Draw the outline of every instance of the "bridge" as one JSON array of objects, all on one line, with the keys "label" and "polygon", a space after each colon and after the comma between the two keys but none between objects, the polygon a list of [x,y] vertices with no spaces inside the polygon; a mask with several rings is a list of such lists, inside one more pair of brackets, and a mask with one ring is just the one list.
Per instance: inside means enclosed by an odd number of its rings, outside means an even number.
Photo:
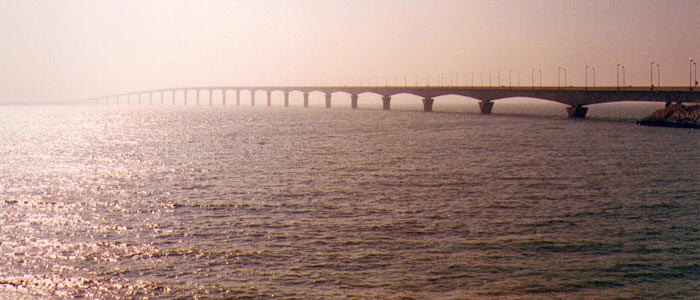
[{"label": "bridge", "polygon": [[384,111],[390,109],[392,96],[406,94],[421,97],[424,112],[432,112],[435,98],[443,96],[462,96],[478,100],[482,114],[490,114],[496,100],[510,98],[531,98],[552,101],[566,105],[568,116],[574,118],[585,118],[589,106],[602,103],[629,101],[641,102],[686,103],[700,103],[700,90],[692,87],[543,87],[503,87],[431,86],[316,86],[210,86],[208,87],[189,87],[148,90],[104,96],[76,101],[75,103],[117,105],[123,100],[128,104],[133,100],[141,106],[143,96],[148,95],[149,104],[153,105],[154,93],[159,95],[160,105],[166,105],[166,95],[170,104],[175,105],[176,95],[183,94],[184,105],[188,105],[188,94],[192,91],[196,91],[196,105],[200,105],[200,92],[208,92],[208,105],[213,105],[213,96],[215,91],[222,94],[222,105],[227,105],[227,91],[235,91],[235,105],[241,104],[241,92],[250,93],[250,105],[256,106],[256,92],[265,92],[267,106],[271,106],[271,93],[282,93],[284,97],[284,106],[288,108],[290,92],[303,95],[303,106],[308,107],[310,93],[325,93],[325,107],[330,109],[333,95],[339,93],[350,94],[351,109],[357,109],[359,96],[365,94],[375,94],[381,96]]}]

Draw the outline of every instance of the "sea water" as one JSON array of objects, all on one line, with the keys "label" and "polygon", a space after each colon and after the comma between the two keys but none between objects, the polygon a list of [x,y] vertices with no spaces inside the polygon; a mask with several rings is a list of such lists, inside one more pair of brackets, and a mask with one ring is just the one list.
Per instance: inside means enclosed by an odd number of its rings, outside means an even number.
[{"label": "sea water", "polygon": [[0,299],[182,299],[186,298],[329,299],[690,299],[700,296],[700,130],[644,127],[615,116],[573,120],[560,115],[528,116],[506,114],[481,115],[466,111],[427,113],[423,112],[282,107],[216,107],[8,106],[0,108]]}]

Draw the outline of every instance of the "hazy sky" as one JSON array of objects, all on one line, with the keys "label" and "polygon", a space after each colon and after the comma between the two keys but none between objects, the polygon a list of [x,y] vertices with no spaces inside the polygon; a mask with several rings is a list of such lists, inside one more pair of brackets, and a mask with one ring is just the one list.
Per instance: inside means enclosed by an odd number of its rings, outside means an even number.
[{"label": "hazy sky", "polygon": [[442,77],[444,83],[453,82],[456,73],[460,83],[469,82],[473,71],[478,85],[480,72],[487,79],[490,70],[494,77],[500,71],[502,84],[506,84],[511,70],[513,85],[519,71],[521,85],[530,85],[532,68],[542,69],[544,85],[557,85],[557,67],[566,67],[569,84],[584,85],[585,64],[596,68],[596,85],[616,85],[616,64],[626,65],[628,84],[648,85],[650,61],[660,64],[661,85],[689,85],[689,57],[700,57],[700,0],[674,1],[557,1],[535,0],[512,1],[382,0],[321,1],[289,0],[284,1],[90,0],[0,0],[0,102],[29,101],[61,101],[135,90],[198,85],[265,85],[364,84],[382,82],[414,83],[417,75],[422,85],[429,74],[434,84]]}]

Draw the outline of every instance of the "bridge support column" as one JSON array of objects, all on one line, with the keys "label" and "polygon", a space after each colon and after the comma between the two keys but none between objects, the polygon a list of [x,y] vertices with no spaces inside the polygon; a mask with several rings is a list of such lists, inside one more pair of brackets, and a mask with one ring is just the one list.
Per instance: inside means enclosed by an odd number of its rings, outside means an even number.
[{"label": "bridge support column", "polygon": [[304,92],[303,95],[304,100],[303,104],[305,108],[309,106],[309,94],[308,92]]},{"label": "bridge support column", "polygon": [[423,104],[424,112],[431,112],[433,111],[433,107],[434,99],[432,98],[427,97],[423,99],[422,100]]},{"label": "bridge support column", "polygon": [[222,89],[222,106],[226,106],[226,89]]},{"label": "bridge support column", "polygon": [[175,97],[176,99],[175,91],[173,90],[171,95],[172,97],[172,104],[174,107],[175,103]]},{"label": "bridge support column", "polygon": [[325,107],[327,108],[331,108],[331,97],[332,97],[331,93],[326,93],[325,96]]},{"label": "bridge support column", "polygon": [[267,106],[270,107],[271,107],[271,91],[267,91],[266,93],[267,95],[266,94],[267,98]]},{"label": "bridge support column", "polygon": [[161,106],[163,106],[165,101],[164,99],[164,95],[165,93],[166,92],[162,91],[160,93]]},{"label": "bridge support column", "polygon": [[197,90],[196,93],[196,105],[199,106],[200,104],[200,90]]},{"label": "bridge support column", "polygon": [[494,103],[490,101],[481,101],[479,104],[480,110],[482,114],[491,114]]},{"label": "bridge support column", "polygon": [[240,106],[240,90],[236,90],[236,106]]},{"label": "bridge support column", "polygon": [[358,107],[358,98],[359,98],[357,94],[351,94],[351,108],[353,109],[357,109]]},{"label": "bridge support column", "polygon": [[213,90],[209,90],[209,106],[212,106],[213,104]]},{"label": "bridge support column", "polygon": [[382,99],[383,106],[383,110],[390,110],[390,105],[391,97],[389,96],[383,96]]},{"label": "bridge support column", "polygon": [[289,107],[289,91],[285,91],[284,94],[284,107]]},{"label": "bridge support column", "polygon": [[251,90],[251,106],[255,106],[255,91],[253,90]]},{"label": "bridge support column", "polygon": [[568,115],[571,118],[585,118],[587,113],[588,109],[587,107],[583,107],[583,105],[576,105],[574,106],[566,107]]},{"label": "bridge support column", "polygon": [[153,105],[153,93],[151,93],[153,92],[149,93],[149,105]]},{"label": "bridge support column", "polygon": [[138,105],[140,106],[142,104],[141,99],[141,94],[138,94]]}]

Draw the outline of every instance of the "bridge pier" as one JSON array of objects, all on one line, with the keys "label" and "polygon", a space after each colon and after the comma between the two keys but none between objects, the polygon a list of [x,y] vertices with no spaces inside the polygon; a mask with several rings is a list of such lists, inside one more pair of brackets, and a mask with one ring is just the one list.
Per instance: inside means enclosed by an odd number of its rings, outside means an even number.
[{"label": "bridge pier", "polygon": [[153,93],[151,93],[153,92],[149,93],[149,105],[153,105]]},{"label": "bridge pier", "polygon": [[423,104],[424,112],[432,112],[433,108],[434,99],[429,97],[425,97],[427,98],[422,99]]},{"label": "bridge pier", "polygon": [[236,90],[236,106],[240,106],[240,90]]},{"label": "bridge pier", "polygon": [[212,106],[213,104],[213,90],[209,89],[211,90],[208,90],[209,94],[209,106]]},{"label": "bridge pier", "polygon": [[267,91],[266,93],[267,99],[267,106],[270,107],[271,107],[271,91]]},{"label": "bridge pier", "polygon": [[196,93],[196,105],[199,106],[200,104],[200,90],[197,90]]},{"label": "bridge pier", "polygon": [[253,90],[251,90],[251,106],[255,106],[255,91]]},{"label": "bridge pier", "polygon": [[359,96],[356,94],[351,94],[351,109],[357,109],[358,107],[358,100]]},{"label": "bridge pier", "polygon": [[289,107],[289,91],[285,91],[284,94],[284,107]]},{"label": "bridge pier", "polygon": [[308,92],[304,92],[303,95],[303,107],[306,108],[309,106],[309,94]]},{"label": "bridge pier", "polygon": [[141,94],[136,95],[138,96],[138,105],[140,106],[142,104],[141,99]]},{"label": "bridge pier", "polygon": [[493,102],[489,101],[480,101],[479,104],[480,110],[482,114],[491,114],[494,104]]},{"label": "bridge pier", "polygon": [[220,90],[222,91],[222,106],[226,106],[226,89],[225,89]]},{"label": "bridge pier", "polygon": [[332,97],[331,93],[326,93],[325,96],[325,107],[327,108],[331,108],[331,97]]},{"label": "bridge pier", "polygon": [[390,110],[390,105],[391,97],[389,96],[383,96],[382,98],[383,110]]},{"label": "bridge pier", "polygon": [[566,108],[567,110],[568,116],[571,118],[585,118],[588,110],[588,107],[583,107],[585,106],[578,104],[580,105],[571,106]]}]

